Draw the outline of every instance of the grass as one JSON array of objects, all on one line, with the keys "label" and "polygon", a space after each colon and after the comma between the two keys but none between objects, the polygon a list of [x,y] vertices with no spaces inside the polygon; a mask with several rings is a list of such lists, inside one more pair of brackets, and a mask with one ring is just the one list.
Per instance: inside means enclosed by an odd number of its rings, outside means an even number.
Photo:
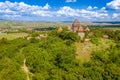
[{"label": "grass", "polygon": [[83,43],[79,42],[75,44],[76,46],[77,51],[76,54],[77,54],[76,58],[82,62],[86,62],[90,60],[91,55],[93,52],[94,51],[106,50],[108,48],[112,45],[116,45],[115,44],[112,40],[108,39],[99,38],[98,41],[99,39],[98,43],[99,42],[97,45],[93,44],[90,42],[85,42]]},{"label": "grass", "polygon": [[0,39],[5,38],[9,39],[7,40],[12,40],[20,37],[24,37],[28,35],[27,33],[0,33]]},{"label": "grass", "polygon": [[80,60],[81,62],[85,62],[90,60],[91,52],[92,44],[90,42],[86,43],[82,43],[80,42],[75,44],[76,46],[77,51],[76,54],[77,54],[76,58]]}]

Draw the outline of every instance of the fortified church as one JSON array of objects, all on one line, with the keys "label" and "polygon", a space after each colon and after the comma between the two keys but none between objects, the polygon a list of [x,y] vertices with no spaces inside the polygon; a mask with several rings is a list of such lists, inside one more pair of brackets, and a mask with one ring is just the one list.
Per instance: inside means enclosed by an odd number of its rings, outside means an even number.
[{"label": "fortified church", "polygon": [[85,34],[86,31],[90,31],[89,27],[88,26],[84,27],[82,26],[78,20],[79,19],[75,19],[71,27],[68,27],[69,32],[70,31],[77,32],[78,34],[81,38],[82,40],[84,38]]}]

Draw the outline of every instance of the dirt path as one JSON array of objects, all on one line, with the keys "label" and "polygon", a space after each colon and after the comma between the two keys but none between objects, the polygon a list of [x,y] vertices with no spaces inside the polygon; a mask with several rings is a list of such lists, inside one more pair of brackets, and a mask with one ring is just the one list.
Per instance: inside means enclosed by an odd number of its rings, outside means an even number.
[{"label": "dirt path", "polygon": [[29,71],[27,66],[26,65],[26,59],[24,59],[23,63],[24,61],[22,68],[24,72],[25,72],[27,76],[27,80],[30,80],[29,75]]},{"label": "dirt path", "polygon": [[[26,58],[23,59],[23,64],[22,69],[26,74],[27,80],[30,80],[30,78],[29,74],[31,74],[27,66],[26,65]],[[23,47],[20,51],[20,54],[22,54],[22,52],[24,48]]]}]

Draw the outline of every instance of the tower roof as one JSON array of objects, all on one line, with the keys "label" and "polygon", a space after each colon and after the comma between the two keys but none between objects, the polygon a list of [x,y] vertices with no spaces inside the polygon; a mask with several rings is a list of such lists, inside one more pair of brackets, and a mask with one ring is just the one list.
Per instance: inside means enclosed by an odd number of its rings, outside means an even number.
[{"label": "tower roof", "polygon": [[80,20],[76,19],[75,18],[74,23],[79,23],[79,21]]},{"label": "tower roof", "polygon": [[75,19],[72,25],[72,27],[79,27],[80,25],[79,21],[77,20],[79,19]]}]

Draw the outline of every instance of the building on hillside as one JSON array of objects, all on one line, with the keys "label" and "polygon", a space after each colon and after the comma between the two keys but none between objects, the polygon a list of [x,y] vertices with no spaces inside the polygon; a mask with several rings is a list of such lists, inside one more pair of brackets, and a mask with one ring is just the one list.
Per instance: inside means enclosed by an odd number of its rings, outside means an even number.
[{"label": "building on hillside", "polygon": [[84,31],[90,31],[89,27],[87,25],[84,29]]},{"label": "building on hillside", "polygon": [[104,40],[105,39],[108,39],[110,37],[107,35],[103,35]]},{"label": "building on hillside", "polygon": [[79,19],[75,19],[71,27],[72,28],[68,27],[69,32],[70,31],[77,32],[78,34],[81,38],[82,40],[84,38],[85,34],[86,31],[90,31],[89,27],[88,26],[84,27],[82,26],[78,20]]},{"label": "building on hillside", "polygon": [[62,27],[59,27],[57,31],[58,32],[62,32],[63,31]]},{"label": "building on hillside", "polygon": [[71,26],[68,26],[67,30],[69,31],[73,30],[71,28]]},{"label": "building on hillside", "polygon": [[75,19],[72,25],[72,28],[71,28],[73,32],[77,32],[79,28],[80,27],[81,27],[80,23],[79,23],[78,19]]},{"label": "building on hillside", "polygon": [[75,32],[83,32],[90,31],[89,27],[88,26],[84,27],[82,26],[78,20],[79,19],[75,19],[71,27],[72,31]]}]

